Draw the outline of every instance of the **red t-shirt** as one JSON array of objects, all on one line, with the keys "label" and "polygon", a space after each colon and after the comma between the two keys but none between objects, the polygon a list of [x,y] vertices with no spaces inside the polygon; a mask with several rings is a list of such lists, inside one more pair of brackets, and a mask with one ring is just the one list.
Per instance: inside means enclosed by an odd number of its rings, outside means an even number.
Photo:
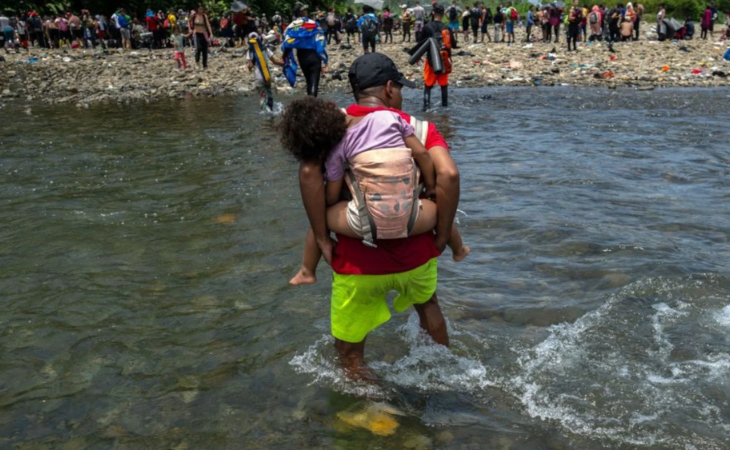
[{"label": "red t-shirt", "polygon": [[243,23],[244,19],[244,15],[242,12],[238,12],[233,15],[233,20],[234,24],[240,27]]},{"label": "red t-shirt", "polygon": [[147,17],[146,19],[147,27],[148,31],[152,32],[157,31],[158,27],[158,18],[156,17]]},{"label": "red t-shirt", "polygon": [[[405,272],[416,268],[426,263],[431,259],[440,255],[435,245],[435,235],[431,233],[426,233],[404,239],[376,240],[377,248],[365,246],[360,239],[351,238],[337,234],[338,244],[335,248],[332,263],[333,270],[338,274],[351,275],[380,275]],[[376,111],[389,110],[398,114],[410,123],[411,116],[399,110],[383,107],[363,107],[356,105],[352,105],[346,110],[347,114],[356,117],[360,117]],[[430,149],[437,146],[448,147],[444,139],[438,131],[433,123],[429,123],[425,148]]]}]

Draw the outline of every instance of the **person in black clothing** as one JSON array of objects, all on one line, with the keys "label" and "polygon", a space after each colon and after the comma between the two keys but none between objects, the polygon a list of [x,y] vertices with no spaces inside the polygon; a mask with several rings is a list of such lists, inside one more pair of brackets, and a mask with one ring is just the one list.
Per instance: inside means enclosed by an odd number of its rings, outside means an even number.
[{"label": "person in black clothing", "polygon": [[571,51],[571,41],[572,43],[573,51],[577,51],[577,42],[580,32],[580,24],[583,18],[582,11],[578,4],[578,0],[574,0],[574,6],[569,10],[568,25],[568,33],[567,37],[568,45],[568,51]]},{"label": "person in black clothing", "polygon": [[355,41],[357,33],[357,20],[351,9],[348,10],[343,19],[344,26],[346,34],[347,40],[347,44],[350,45],[350,38],[352,37],[353,41]]},{"label": "person in black clothing", "polygon": [[[296,57],[306,81],[307,91],[307,95],[317,97],[322,68],[322,59],[315,49],[298,49],[296,51]],[[294,8],[294,13],[296,17],[306,21],[310,20],[308,16],[307,6],[297,2]],[[327,72],[327,67],[325,64],[324,71]]]},{"label": "person in black clothing", "polygon": [[325,18],[326,27],[326,36],[327,44],[330,45],[331,43],[332,37],[334,37],[337,44],[341,43],[340,42],[339,34],[340,30],[340,21],[335,12],[334,8],[330,7],[327,14]]},{"label": "person in black clothing", "polygon": [[619,27],[619,23],[621,19],[621,12],[623,5],[619,3],[614,9],[610,10],[609,15],[608,23],[609,29],[609,42],[612,44],[620,39]]},{"label": "person in black clothing", "polygon": [[389,42],[389,40],[392,45],[393,41],[393,37],[392,33],[394,24],[394,20],[390,12],[390,8],[384,8],[383,23],[383,31],[385,36],[383,41],[383,45]]},{"label": "person in black clothing", "polygon": [[480,22],[482,14],[482,10],[481,9],[478,2],[475,2],[473,8],[471,9],[470,16],[471,25],[473,37],[473,42],[476,44],[477,40],[480,27]]},{"label": "person in black clothing", "polygon": [[403,11],[401,15],[401,25],[403,37],[402,42],[405,42],[407,37],[409,44],[411,40],[411,14],[408,10],[406,3],[401,7]]},{"label": "person in black clothing", "polygon": [[482,19],[481,30],[482,34],[481,41],[483,44],[485,35],[491,43],[492,40],[489,31],[489,27],[492,23],[492,19],[493,19],[492,15],[491,10],[485,6],[484,2],[480,2],[480,6],[482,9]]},{"label": "person in black clothing", "polygon": [[437,82],[441,88],[442,100],[442,107],[448,107],[448,75],[451,70],[451,48],[458,48],[452,31],[443,23],[444,7],[437,4],[433,6],[433,20],[424,26],[420,39],[415,47],[408,52],[413,55],[429,38],[433,38],[441,47],[441,57],[444,64],[444,70],[440,73],[436,73],[433,67],[433,63],[430,59],[430,52],[427,52],[427,56],[424,64],[424,110],[429,109],[431,104],[431,91]]},{"label": "person in black clothing", "polygon": [[502,28],[504,21],[504,15],[502,12],[502,6],[498,5],[496,9],[495,13],[493,17],[494,27],[494,43],[500,42],[504,42],[504,33],[502,32],[503,28]]}]

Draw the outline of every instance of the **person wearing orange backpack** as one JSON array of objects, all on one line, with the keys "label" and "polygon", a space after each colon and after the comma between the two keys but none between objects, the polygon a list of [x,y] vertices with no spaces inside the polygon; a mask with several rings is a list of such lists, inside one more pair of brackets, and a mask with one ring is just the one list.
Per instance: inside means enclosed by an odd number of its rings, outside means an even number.
[{"label": "person wearing orange backpack", "polygon": [[441,70],[435,70],[435,64],[431,59],[433,52],[426,52],[427,56],[424,63],[424,110],[429,110],[431,103],[431,90],[437,83],[441,87],[442,101],[442,107],[448,107],[448,89],[449,75],[452,69],[451,58],[451,48],[457,48],[455,39],[453,35],[453,31],[446,26],[443,22],[443,18],[445,11],[443,6],[437,4],[433,6],[433,20],[426,25],[424,27],[417,44],[409,53],[412,55],[418,51],[432,37],[438,46],[440,46],[439,54],[441,59]]}]

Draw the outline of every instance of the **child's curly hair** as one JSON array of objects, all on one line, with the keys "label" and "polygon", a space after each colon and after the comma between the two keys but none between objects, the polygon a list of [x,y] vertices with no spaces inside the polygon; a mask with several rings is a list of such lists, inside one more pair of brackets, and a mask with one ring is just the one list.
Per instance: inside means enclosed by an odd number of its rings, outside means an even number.
[{"label": "child's curly hair", "polygon": [[299,162],[308,162],[323,163],[332,149],[344,138],[347,130],[346,116],[334,103],[312,97],[306,97],[292,102],[286,107],[276,128],[281,134],[281,142],[285,149],[291,153]]}]

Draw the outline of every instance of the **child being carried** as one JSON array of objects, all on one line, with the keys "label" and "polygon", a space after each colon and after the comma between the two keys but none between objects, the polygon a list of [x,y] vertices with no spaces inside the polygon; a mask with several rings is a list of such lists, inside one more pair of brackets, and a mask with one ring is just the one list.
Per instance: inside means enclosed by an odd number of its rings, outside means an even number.
[{"label": "child being carried", "polygon": [[[418,199],[423,187],[419,183],[419,168],[425,185],[427,198],[435,195],[435,169],[427,150],[414,134],[414,127],[397,114],[388,110],[374,112],[362,117],[348,116],[333,103],[311,97],[293,101],[285,110],[280,125],[283,146],[301,162],[324,164],[326,184],[327,224],[329,230],[350,237],[363,239],[364,245],[377,246],[375,239],[398,239],[433,231],[436,225],[437,217],[436,203],[427,199]],[[289,282],[293,285],[316,283],[316,267],[324,249],[320,249],[310,228],[306,240],[302,268]],[[470,251],[463,243],[456,227],[452,227],[449,245],[456,261],[463,260]],[[341,199],[343,184],[347,185],[352,197],[349,201]]]}]

